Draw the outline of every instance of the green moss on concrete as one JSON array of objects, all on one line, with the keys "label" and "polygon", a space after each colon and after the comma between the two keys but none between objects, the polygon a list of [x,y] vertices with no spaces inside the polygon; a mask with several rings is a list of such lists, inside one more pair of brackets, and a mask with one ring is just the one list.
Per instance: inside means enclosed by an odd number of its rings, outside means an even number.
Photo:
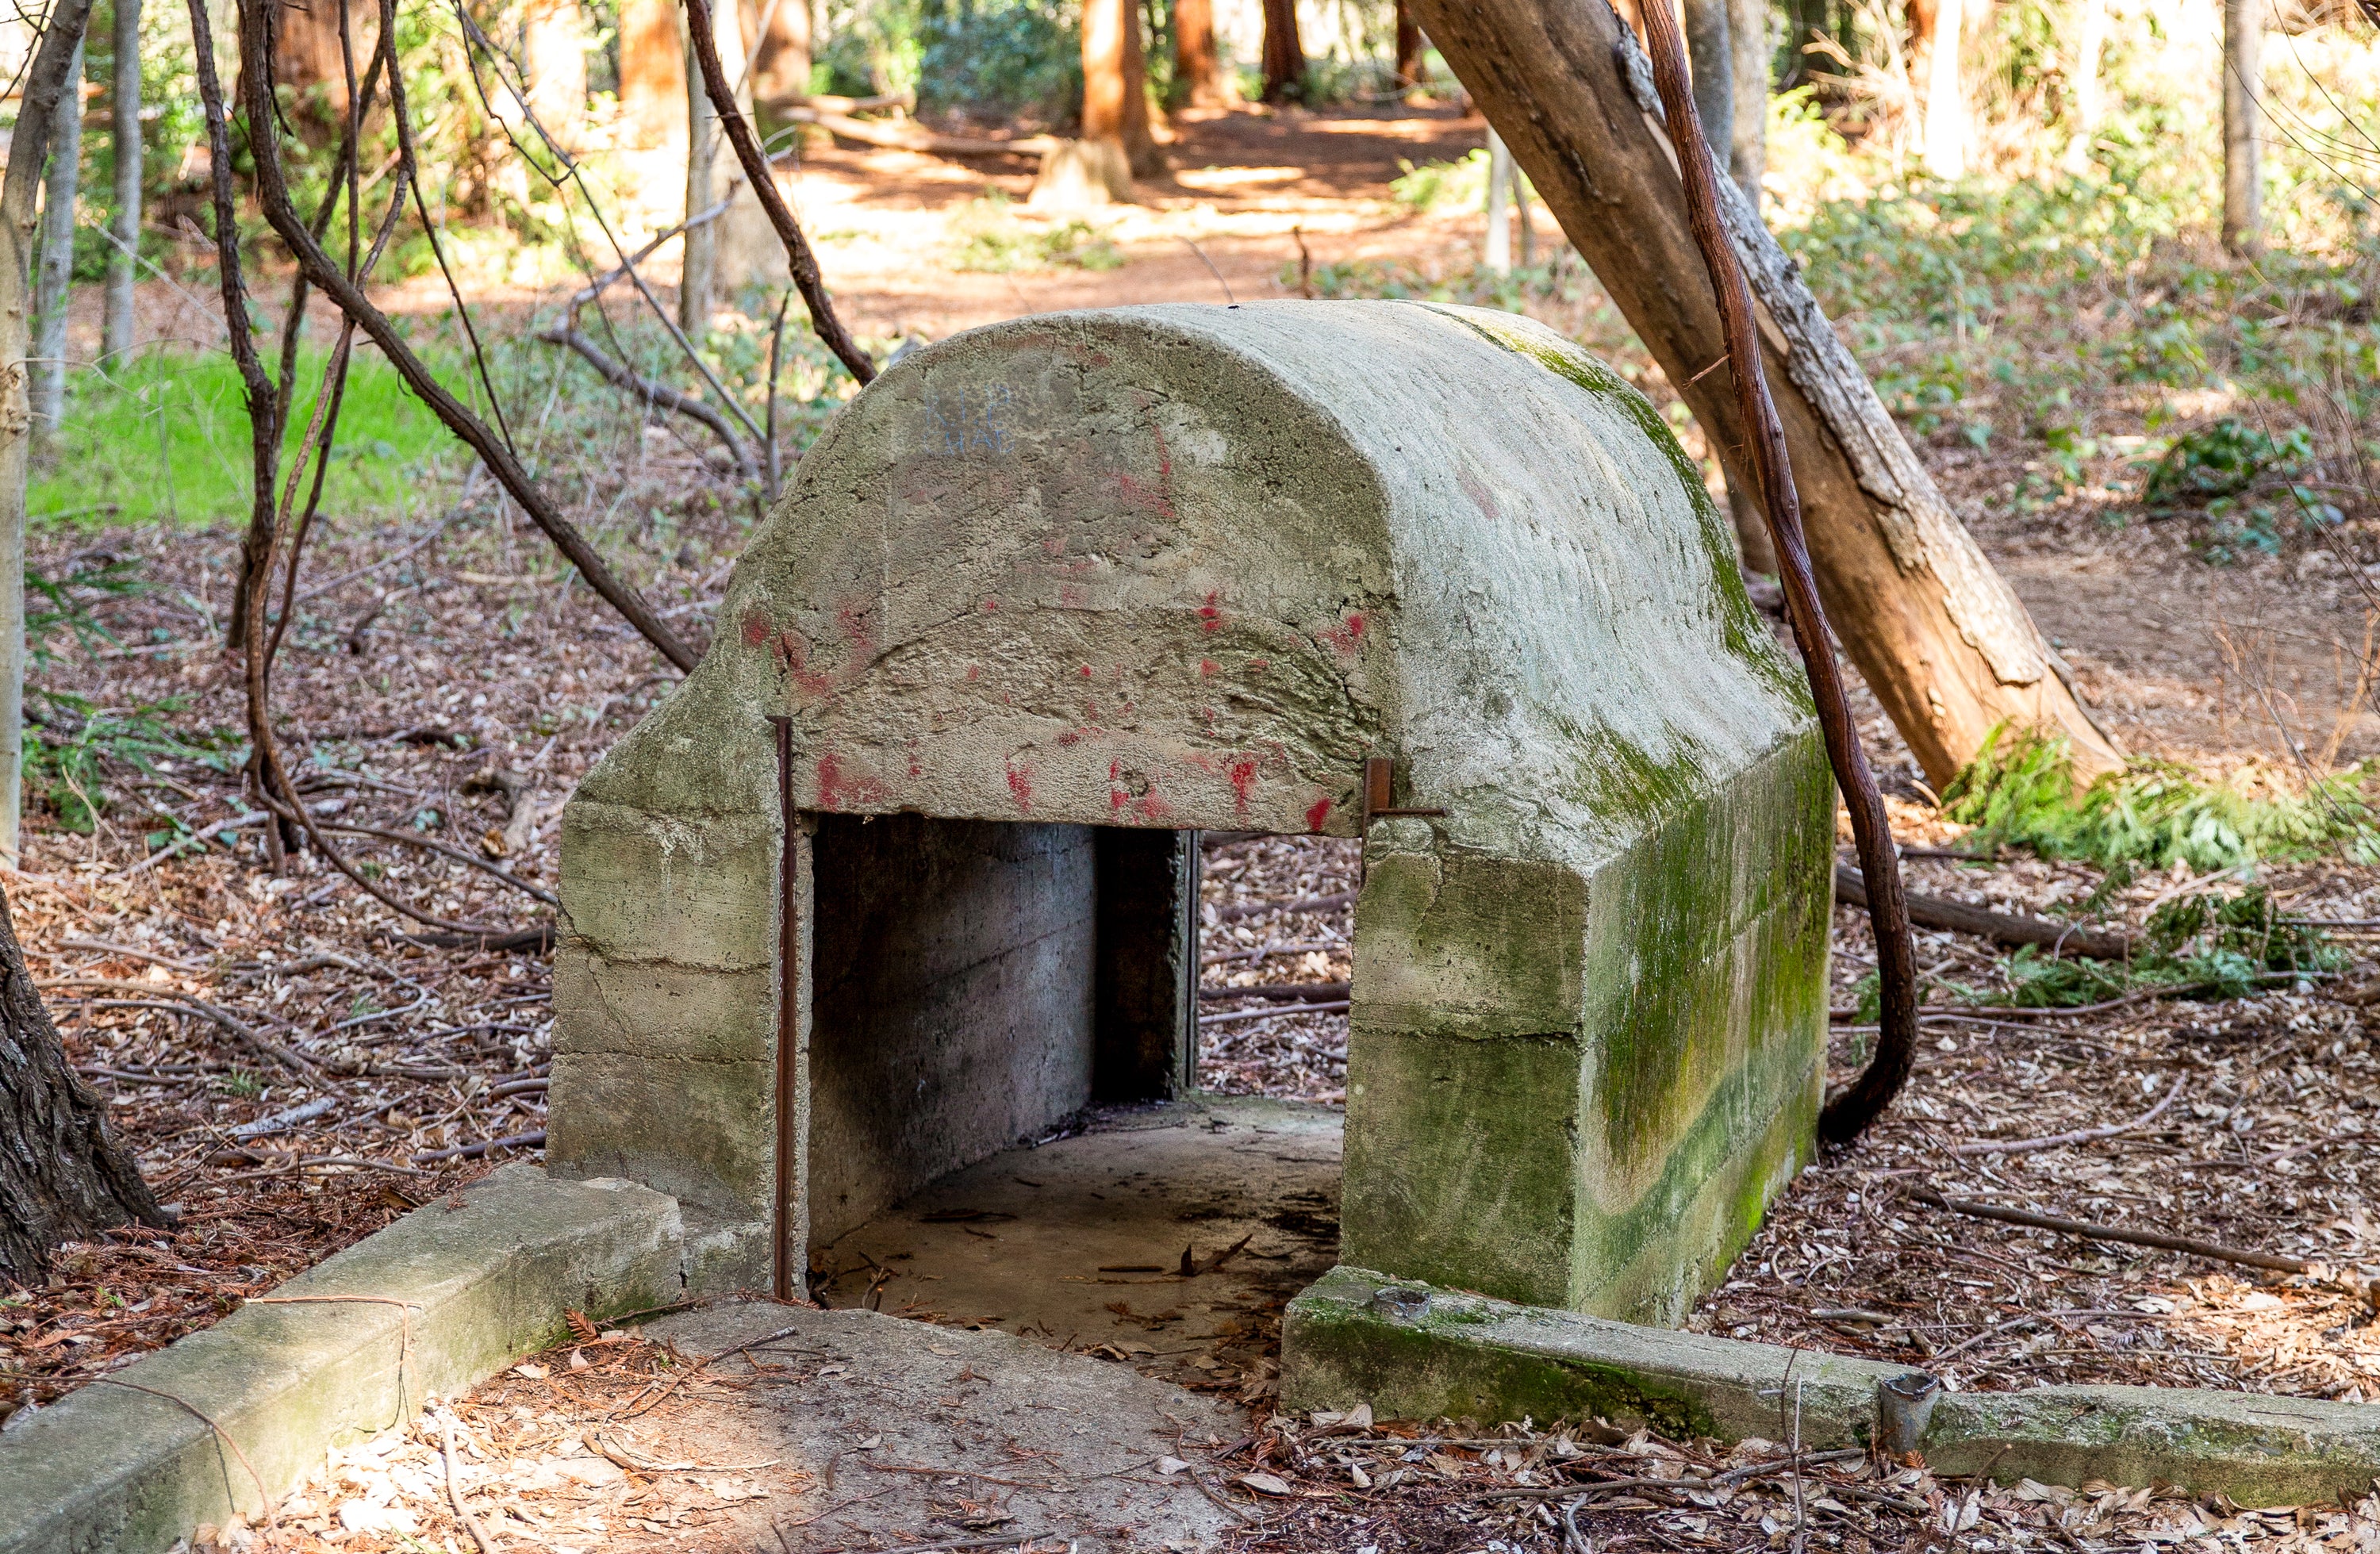
[{"label": "green moss on concrete", "polygon": [[1582,347],[1569,342],[1498,327],[1475,310],[1448,309],[1424,304],[1457,319],[1487,339],[1531,360],[1622,410],[1669,462],[1695,513],[1700,542],[1720,597],[1720,624],[1728,650],[1781,693],[1808,705],[1807,681],[1778,650],[1745,590],[1728,522],[1719,513],[1697,468],[1649,398]]},{"label": "green moss on concrete", "polygon": [[1490,1293],[1503,1298],[1559,1305],[1567,1298],[1576,1212],[1575,1160],[1580,1088],[1578,1046],[1572,1037],[1462,1036],[1377,1029],[1359,1016],[1352,1027],[1342,1241],[1348,1258],[1410,1277]]},{"label": "green moss on concrete", "polygon": [[1528,1417],[1539,1425],[1601,1418],[1645,1421],[1675,1439],[1708,1438],[1718,1432],[1718,1419],[1692,1396],[1623,1366],[1561,1358],[1476,1342],[1474,1330],[1491,1319],[1480,1311],[1430,1312],[1415,1324],[1402,1325],[1348,1304],[1303,1296],[1290,1305],[1283,1342],[1299,1354],[1293,1396],[1284,1390],[1283,1403],[1294,1408],[1345,1407],[1369,1402],[1380,1417],[1504,1421]]},{"label": "green moss on concrete", "polygon": [[1377,1024],[1478,1037],[1499,1034],[1537,1035],[1575,1031],[1581,1008],[1588,901],[1586,881],[1561,865],[1482,856],[1451,849],[1433,854],[1390,852],[1371,857],[1357,908],[1355,927],[1363,1016]]}]

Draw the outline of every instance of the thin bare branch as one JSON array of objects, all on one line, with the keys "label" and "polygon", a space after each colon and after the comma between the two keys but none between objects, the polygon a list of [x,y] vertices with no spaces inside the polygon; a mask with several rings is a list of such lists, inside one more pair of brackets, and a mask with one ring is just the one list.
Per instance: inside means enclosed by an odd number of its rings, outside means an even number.
[{"label": "thin bare branch", "polygon": [[775,187],[767,158],[750,125],[739,108],[720,61],[709,0],[686,0],[690,33],[706,90],[724,131],[784,249],[793,279],[809,311],[816,333],[863,386],[871,382],[877,370],[871,358],[855,342],[834,310],[813,252],[795,218]]}]

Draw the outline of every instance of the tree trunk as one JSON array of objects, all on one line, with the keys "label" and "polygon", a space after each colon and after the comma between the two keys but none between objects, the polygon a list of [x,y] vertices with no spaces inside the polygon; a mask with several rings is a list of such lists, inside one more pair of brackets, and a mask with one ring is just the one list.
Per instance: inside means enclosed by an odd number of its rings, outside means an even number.
[{"label": "tree trunk", "polygon": [[[132,1161],[107,1135],[102,1104],[77,1078],[35,990],[0,894],[0,1276],[28,1282],[46,1275],[51,1250],[62,1240],[130,1220],[161,1226],[164,1219]],[[27,465],[27,316],[35,196],[54,129],[79,115],[79,44],[91,0],[58,0],[28,71],[5,175],[0,176],[0,686],[7,694],[0,716],[0,764],[6,782],[6,851],[13,862],[17,850],[17,788],[20,730],[17,699],[23,666],[21,562]]]},{"label": "tree trunk", "polygon": [[1910,8],[1913,43],[1913,62],[1923,73],[1923,161],[1929,174],[1949,180],[1965,176],[1970,120],[1961,76],[1962,0],[1931,0],[1931,4],[1912,4]]},{"label": "tree trunk", "polygon": [[2224,199],[2222,233],[2225,249],[2237,255],[2253,255],[2261,247],[2261,181],[2258,118],[2262,96],[2260,0],[2224,0],[2224,74],[2223,86]]},{"label": "tree trunk", "polygon": [[2106,0],[2082,0],[2074,79],[2074,127],[2065,161],[2068,171],[2080,174],[2087,167],[2097,127],[2104,115],[2104,88],[2101,77],[2101,63],[2105,43],[2107,15]]},{"label": "tree trunk", "polygon": [[[1787,433],[1825,604],[1844,647],[1935,783],[1947,783],[2001,723],[2045,728],[2070,740],[2078,771],[2087,779],[2121,760],[2066,687],[2024,608],[1960,524],[1800,277],[1730,182],[1718,190],[1731,239],[1763,310],[1768,371]],[[1735,480],[1749,477],[1748,440],[1726,371],[1705,371],[1724,356],[1720,323],[1660,123],[1648,63],[1609,6],[1524,0],[1415,0],[1420,20],[1435,44],[1500,130],[1578,249],[1695,415]]]},{"label": "tree trunk", "polygon": [[[685,215],[690,219],[716,204],[723,193],[719,169],[721,137],[718,116],[689,52],[682,65],[687,85],[688,152]],[[725,224],[722,219],[687,229],[683,239],[684,257],[679,302],[679,326],[687,335],[698,339],[709,329],[721,287],[721,234]],[[718,5],[711,12],[714,39],[727,80],[743,84],[736,96],[749,116],[749,90],[742,22],[734,5]],[[689,33],[686,48],[693,47]]]},{"label": "tree trunk", "polygon": [[79,42],[73,55],[68,93],[54,131],[55,148],[47,169],[41,223],[39,263],[34,299],[36,320],[30,409],[32,432],[37,451],[53,443],[61,426],[65,407],[69,313],[80,154],[80,91],[86,54]]},{"label": "tree trunk", "polygon": [[1683,30],[1688,55],[1692,87],[1696,111],[1715,159],[1725,154],[1732,143],[1734,111],[1734,58],[1730,34],[1730,0],[1683,0]]},{"label": "tree trunk", "polygon": [[1733,122],[1728,141],[1730,176],[1750,200],[1755,212],[1759,210],[1766,166],[1767,135],[1772,65],[1768,0],[1730,0],[1730,43],[1733,59]]},{"label": "tree trunk", "polygon": [[759,0],[757,7],[747,0],[746,10],[753,58],[751,94],[757,102],[774,105],[799,102],[809,95],[813,61],[813,21],[808,0]]},{"label": "tree trunk", "polygon": [[1423,35],[1412,11],[1410,0],[1396,0],[1394,25],[1394,71],[1397,83],[1404,88],[1421,85],[1423,71]]},{"label": "tree trunk", "polygon": [[1220,68],[1215,38],[1213,0],[1176,0],[1174,13],[1175,48],[1175,79],[1183,85],[1186,105],[1203,110],[1226,107],[1233,98]]},{"label": "tree trunk", "polygon": [[1081,55],[1084,80],[1081,139],[1106,142],[1120,148],[1135,177],[1152,176],[1163,169],[1162,156],[1151,134],[1147,96],[1145,60],[1136,0],[1086,0],[1082,16]]},{"label": "tree trunk", "polygon": [[143,140],[140,124],[141,82],[140,47],[141,0],[114,0],[111,109],[115,193],[110,227],[115,242],[108,261],[103,327],[103,356],[111,361],[131,350],[136,343],[135,302],[141,215]]},{"label": "tree trunk", "polygon": [[684,146],[687,140],[689,97],[682,26],[676,0],[621,0],[619,25],[619,106],[627,145],[638,150],[656,151]]},{"label": "tree trunk", "polygon": [[0,1277],[29,1282],[47,1275],[52,1250],[61,1242],[133,1220],[161,1228],[168,1222],[131,1157],[109,1135],[103,1103],[76,1075],[35,989],[9,918],[5,897],[0,897]]},{"label": "tree trunk", "polygon": [[347,88],[340,39],[341,11],[346,10],[358,64],[369,58],[378,33],[377,9],[370,6],[355,6],[352,0],[308,0],[308,4],[284,3],[278,7],[273,41],[274,83],[285,90],[291,126],[307,144],[318,149],[335,140],[343,130],[347,110]]},{"label": "tree trunk", "polygon": [[1487,147],[1489,158],[1485,203],[1486,229],[1482,263],[1484,268],[1495,275],[1509,275],[1512,269],[1512,250],[1508,212],[1513,180],[1514,164],[1510,150],[1491,125],[1487,133]]},{"label": "tree trunk", "polygon": [[586,15],[577,0],[529,0],[523,12],[522,60],[528,103],[541,126],[565,149],[578,145],[584,128],[588,93]]},{"label": "tree trunk", "polygon": [[1302,94],[1307,67],[1299,31],[1294,0],[1263,0],[1264,38],[1262,66],[1262,100],[1270,104]]},{"label": "tree trunk", "polygon": [[44,181],[44,156],[59,122],[79,119],[81,42],[91,0],[59,0],[23,78],[23,92],[0,186],[0,858],[15,866],[19,860],[25,649],[23,565],[29,465],[33,430],[30,339],[32,273],[38,253],[35,204]]}]

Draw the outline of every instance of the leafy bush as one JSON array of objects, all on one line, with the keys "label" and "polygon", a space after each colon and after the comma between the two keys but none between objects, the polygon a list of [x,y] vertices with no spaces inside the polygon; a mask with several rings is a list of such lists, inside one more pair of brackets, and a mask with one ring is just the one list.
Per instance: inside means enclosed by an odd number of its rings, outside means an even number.
[{"label": "leafy bush", "polygon": [[2302,794],[2252,794],[2240,781],[2208,782],[2176,763],[2144,760],[2103,776],[2077,795],[2066,741],[1998,730],[1944,792],[1944,813],[1951,820],[1973,827],[1978,843],[2027,847],[2042,856],[2166,868],[2178,862],[2203,872],[2229,868],[2262,858],[2305,857],[2342,845],[2360,861],[2380,864],[2380,818],[2362,790],[2371,772],[2362,765],[2309,784]]},{"label": "leafy bush", "polygon": [[1399,159],[1402,175],[1390,182],[1390,191],[1397,200],[1417,211],[1427,212],[1451,209],[1481,209],[1484,205],[1490,157],[1484,148],[1472,151],[1459,160],[1427,162],[1417,166],[1409,160]]},{"label": "leafy bush", "polygon": [[2312,459],[2313,446],[2309,431],[2297,427],[2277,439],[2265,430],[2228,417],[2177,438],[2151,472],[2143,488],[2143,500],[2152,508],[2204,504],[2213,499],[2239,494],[2267,474],[2293,474]]}]

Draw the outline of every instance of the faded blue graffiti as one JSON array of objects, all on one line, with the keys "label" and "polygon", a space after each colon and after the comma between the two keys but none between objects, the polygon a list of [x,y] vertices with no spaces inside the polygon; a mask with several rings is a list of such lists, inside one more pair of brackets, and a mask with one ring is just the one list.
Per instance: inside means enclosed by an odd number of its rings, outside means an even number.
[{"label": "faded blue graffiti", "polygon": [[1007,453],[1010,449],[1010,432],[1005,423],[1014,407],[1014,395],[1007,384],[995,384],[982,388],[929,395],[923,403],[929,423],[927,435],[929,450],[952,455],[976,452]]}]

